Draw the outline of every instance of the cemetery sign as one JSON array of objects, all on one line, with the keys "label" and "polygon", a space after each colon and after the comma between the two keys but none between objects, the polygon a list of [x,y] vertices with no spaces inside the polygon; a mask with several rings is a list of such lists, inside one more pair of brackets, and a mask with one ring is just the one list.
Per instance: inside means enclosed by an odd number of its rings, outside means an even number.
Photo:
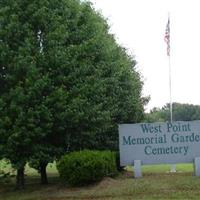
[{"label": "cemetery sign", "polygon": [[133,165],[135,160],[140,160],[142,164],[154,164],[165,163],[169,164],[180,163],[187,163],[194,162],[194,158],[200,157],[200,121],[177,121],[172,123],[168,122],[145,123],[133,124],[123,124],[119,125],[119,136],[120,158],[120,162],[121,166]]}]

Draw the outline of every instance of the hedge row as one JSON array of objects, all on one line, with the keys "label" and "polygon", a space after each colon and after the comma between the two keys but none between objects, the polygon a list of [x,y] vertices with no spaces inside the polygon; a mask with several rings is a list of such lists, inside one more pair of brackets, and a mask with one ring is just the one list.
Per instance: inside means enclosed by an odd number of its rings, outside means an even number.
[{"label": "hedge row", "polygon": [[84,185],[92,183],[101,180],[103,177],[108,176],[112,176],[116,174],[117,173],[116,160],[116,154],[110,151],[95,151],[86,150],[78,152],[73,152],[63,156],[57,164],[58,171],[62,180],[70,185]]}]

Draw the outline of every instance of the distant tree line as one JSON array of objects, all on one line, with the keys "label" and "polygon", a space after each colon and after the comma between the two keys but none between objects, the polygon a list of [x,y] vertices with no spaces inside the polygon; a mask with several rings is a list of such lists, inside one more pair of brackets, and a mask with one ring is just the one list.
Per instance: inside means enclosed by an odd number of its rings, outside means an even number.
[{"label": "distant tree line", "polygon": [[[186,104],[177,103],[173,103],[172,107],[173,109],[173,121],[185,121],[200,120],[200,105]],[[145,121],[150,122],[161,122],[170,121],[170,106],[171,105],[167,104],[161,108],[153,108],[150,112],[146,114],[145,119]]]}]

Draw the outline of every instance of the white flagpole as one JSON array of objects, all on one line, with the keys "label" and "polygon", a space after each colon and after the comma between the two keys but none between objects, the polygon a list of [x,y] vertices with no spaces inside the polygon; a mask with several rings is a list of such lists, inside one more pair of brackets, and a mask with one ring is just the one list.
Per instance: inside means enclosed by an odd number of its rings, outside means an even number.
[{"label": "white flagpole", "polygon": [[[173,107],[172,102],[172,87],[171,89],[172,84],[171,69],[171,64],[170,55],[169,53],[168,59],[169,73],[169,86],[170,100],[170,121],[172,124],[173,120],[173,109],[172,105]],[[176,164],[171,164],[171,167],[170,172],[176,172]]]},{"label": "white flagpole", "polygon": [[167,53],[168,59],[169,75],[169,86],[170,102],[169,110],[170,114],[170,120],[171,124],[173,120],[172,109],[172,96],[171,81],[172,83],[171,78],[171,68],[170,55],[171,57],[170,52],[170,15],[168,12],[168,22],[167,22],[165,34],[165,38],[164,38],[167,45]]},{"label": "white flagpole", "polygon": [[[172,83],[171,68],[171,62],[170,55],[171,57],[170,50],[170,15],[168,12],[168,44],[167,51],[168,59],[169,75],[169,86],[170,102],[170,121],[172,124],[173,120],[173,112],[172,97]],[[176,166],[177,165],[173,164],[172,163],[170,172],[176,172]]]},{"label": "white flagpole", "polygon": [[172,100],[172,90],[171,86],[172,84],[171,69],[171,65],[170,54],[168,57],[169,74],[169,87],[170,101],[170,121],[172,124],[173,120],[173,115]]},{"label": "white flagpole", "polygon": [[171,40],[170,36],[171,36],[170,30],[171,32],[170,27],[171,29],[170,24],[170,13],[168,13],[169,32],[168,47],[168,58],[169,74],[169,84],[170,100],[170,121],[172,124],[173,120],[173,116],[172,111],[173,113],[172,102],[172,91],[171,87],[172,89],[171,85],[173,84],[171,84],[172,80],[171,75],[171,58],[170,60],[171,52],[171,46],[170,42],[171,44],[170,38]]}]

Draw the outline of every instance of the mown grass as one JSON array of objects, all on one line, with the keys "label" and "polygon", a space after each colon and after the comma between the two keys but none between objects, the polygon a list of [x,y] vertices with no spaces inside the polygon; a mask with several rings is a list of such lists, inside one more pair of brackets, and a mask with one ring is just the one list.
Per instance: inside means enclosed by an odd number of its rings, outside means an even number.
[{"label": "mown grass", "polygon": [[[170,172],[170,171],[171,166],[170,165],[162,164],[164,165],[148,165],[142,166],[142,172],[145,173],[165,173]],[[192,172],[193,170],[193,165],[191,164],[177,164],[176,167],[176,169],[178,173],[185,172]],[[133,167],[132,166],[128,166],[127,168],[126,166],[127,171],[133,171]]]},{"label": "mown grass", "polygon": [[169,173],[170,167],[169,165],[163,165],[143,166],[143,177],[139,179],[135,179],[131,167],[126,168],[129,170],[113,178],[105,178],[100,182],[89,186],[72,188],[61,183],[56,172],[55,163],[48,169],[48,173],[50,176],[49,181],[49,185],[45,186],[41,186],[39,183],[39,177],[36,172],[28,171],[26,179],[26,189],[23,191],[13,191],[14,183],[14,179],[12,179],[10,183],[0,183],[0,200],[48,200],[83,199],[116,200],[125,199],[149,199],[147,200],[156,199],[200,199],[200,178],[193,176],[193,166],[190,164],[177,165],[177,173]]}]

